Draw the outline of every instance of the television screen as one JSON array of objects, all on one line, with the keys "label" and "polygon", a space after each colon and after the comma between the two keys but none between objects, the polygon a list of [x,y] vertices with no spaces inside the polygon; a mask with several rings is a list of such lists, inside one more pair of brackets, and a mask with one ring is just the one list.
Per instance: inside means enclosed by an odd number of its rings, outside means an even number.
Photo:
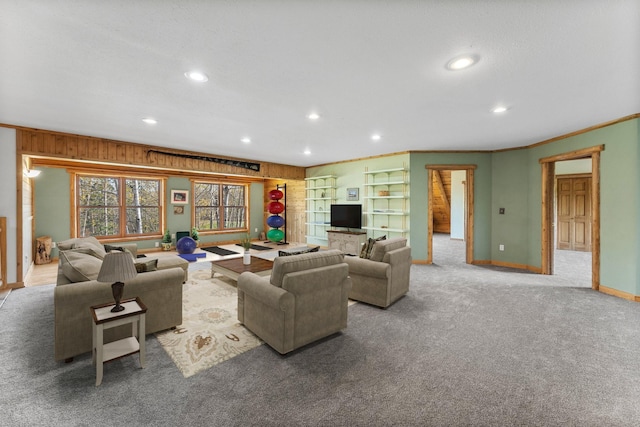
[{"label": "television screen", "polygon": [[358,204],[333,204],[331,207],[331,226],[340,227],[353,228],[360,229],[362,225],[362,205]]}]

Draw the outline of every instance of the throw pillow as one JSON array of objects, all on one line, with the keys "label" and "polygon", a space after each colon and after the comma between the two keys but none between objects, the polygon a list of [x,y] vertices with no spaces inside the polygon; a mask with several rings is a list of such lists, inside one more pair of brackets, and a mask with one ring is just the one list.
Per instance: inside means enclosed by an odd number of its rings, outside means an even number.
[{"label": "throw pillow", "polygon": [[156,271],[157,269],[157,263],[158,259],[157,258],[146,261],[139,261],[135,263],[135,265],[137,273],[142,273],[152,271]]},{"label": "throw pillow", "polygon": [[287,256],[296,255],[314,252],[318,252],[320,247],[321,246],[317,246],[317,247],[293,251],[278,251],[278,256]]},{"label": "throw pillow", "polygon": [[129,253],[132,257],[133,259],[133,255],[129,249],[121,247],[122,246],[117,246],[106,244],[105,243],[104,248],[105,252],[108,253],[112,251],[117,251]]},{"label": "throw pillow", "polygon": [[383,240],[386,240],[386,234],[375,239],[373,238],[369,238],[365,243],[362,248],[360,255],[359,254],[360,258],[369,259],[370,259],[371,255],[375,242]]},{"label": "throw pillow", "polygon": [[102,264],[102,260],[93,255],[92,251],[86,248],[59,251],[59,257],[61,269],[63,273],[72,283],[81,282],[92,280],[96,280]]}]

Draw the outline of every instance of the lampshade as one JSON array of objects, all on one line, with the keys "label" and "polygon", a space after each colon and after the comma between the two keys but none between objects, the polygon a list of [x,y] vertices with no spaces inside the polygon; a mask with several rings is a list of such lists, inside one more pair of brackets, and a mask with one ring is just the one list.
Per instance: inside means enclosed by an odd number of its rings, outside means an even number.
[{"label": "lampshade", "polygon": [[99,273],[97,279],[100,282],[124,282],[135,277],[137,273],[131,253],[117,251],[107,253],[104,259]]}]

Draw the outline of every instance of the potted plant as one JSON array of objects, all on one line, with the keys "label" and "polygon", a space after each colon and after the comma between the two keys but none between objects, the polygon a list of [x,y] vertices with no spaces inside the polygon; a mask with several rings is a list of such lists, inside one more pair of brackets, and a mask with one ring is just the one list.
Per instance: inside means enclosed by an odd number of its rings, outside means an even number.
[{"label": "potted plant", "polygon": [[194,226],[191,231],[191,235],[192,239],[196,242],[196,246],[199,247],[200,242],[199,241],[199,235],[197,230]]},{"label": "potted plant", "polygon": [[171,236],[170,231],[171,230],[167,229],[164,234],[162,240],[162,244],[163,250],[167,251],[171,250],[171,246],[172,240]]},{"label": "potted plant", "polygon": [[251,239],[249,233],[247,233],[245,237],[241,239],[241,244],[244,249],[243,260],[243,264],[247,265],[250,264],[251,256],[250,258]]}]

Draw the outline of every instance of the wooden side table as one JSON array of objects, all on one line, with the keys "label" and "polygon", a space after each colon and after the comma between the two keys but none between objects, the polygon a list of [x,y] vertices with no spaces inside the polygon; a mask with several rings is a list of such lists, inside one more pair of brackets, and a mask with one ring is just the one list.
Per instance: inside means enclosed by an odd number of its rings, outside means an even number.
[{"label": "wooden side table", "polygon": [[[92,344],[92,356],[93,362],[96,366],[96,387],[101,384],[103,376],[103,364],[108,361],[134,354],[139,353],[141,368],[145,368],[145,315],[148,308],[137,298],[125,300],[120,303],[125,309],[119,312],[114,313],[110,311],[115,304],[111,303],[90,307],[93,319],[92,332],[93,339]],[[107,329],[125,324],[132,324],[132,336],[112,342],[104,344],[103,331]]]}]

